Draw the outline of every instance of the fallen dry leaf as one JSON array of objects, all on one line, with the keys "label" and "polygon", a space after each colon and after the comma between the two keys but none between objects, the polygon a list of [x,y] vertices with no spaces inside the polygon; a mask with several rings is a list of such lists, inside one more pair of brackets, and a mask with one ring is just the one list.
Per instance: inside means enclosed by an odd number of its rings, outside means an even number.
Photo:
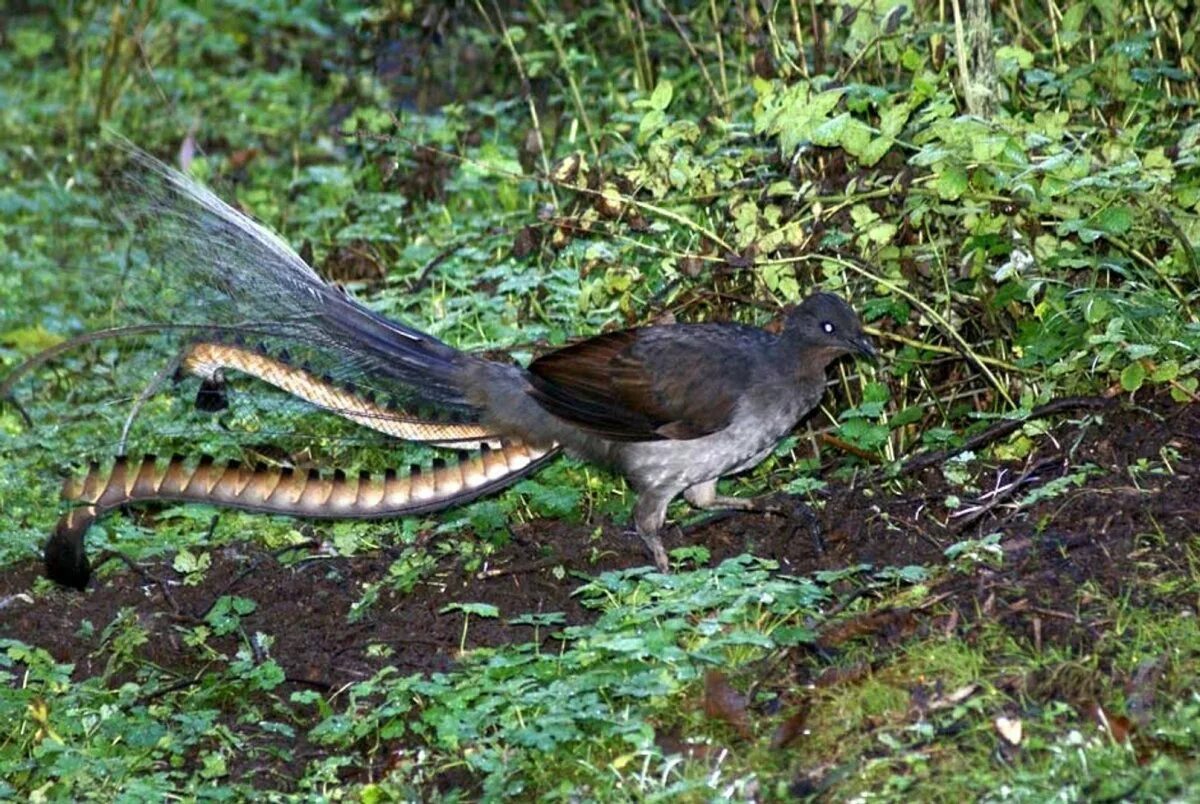
[{"label": "fallen dry leaf", "polygon": [[770,744],[770,749],[782,749],[804,733],[808,715],[808,708],[800,708],[777,727],[772,736]]},{"label": "fallen dry leaf", "polygon": [[979,685],[972,683],[959,688],[945,695],[939,695],[930,700],[926,708],[929,711],[952,707],[960,703],[968,698],[978,690]]},{"label": "fallen dry leaf", "polygon": [[1004,716],[1000,716],[995,719],[994,724],[996,729],[1003,739],[1011,745],[1016,746],[1020,744],[1023,732],[1022,721],[1018,718],[1011,718]]},{"label": "fallen dry leaf", "polygon": [[824,630],[818,638],[818,644],[824,647],[834,647],[854,638],[865,636],[874,636],[892,643],[916,631],[917,622],[911,611],[905,607],[872,612],[837,623]]},{"label": "fallen dry leaf", "polygon": [[706,716],[723,721],[733,728],[738,735],[749,740],[751,736],[746,697],[732,687],[723,673],[715,670],[707,670],[704,679],[704,709]]}]

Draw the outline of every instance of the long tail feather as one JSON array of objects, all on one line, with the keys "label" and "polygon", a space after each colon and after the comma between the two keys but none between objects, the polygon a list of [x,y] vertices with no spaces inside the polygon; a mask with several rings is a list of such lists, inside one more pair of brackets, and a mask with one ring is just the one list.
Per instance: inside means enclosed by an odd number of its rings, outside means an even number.
[{"label": "long tail feather", "polygon": [[146,285],[154,280],[181,293],[161,293],[161,299],[180,298],[174,305],[152,298],[144,306],[146,316],[178,322],[209,323],[306,346],[322,352],[332,364],[352,374],[402,387],[413,398],[466,411],[471,409],[460,386],[463,356],[459,351],[421,331],[376,313],[325,281],[277,235],[229,205],[199,183],[126,143],[122,145],[136,168],[127,175],[127,201],[157,256],[160,274],[143,276]]},{"label": "long tail feather", "polygon": [[499,449],[460,454],[458,462],[436,461],[431,471],[415,467],[404,476],[390,471],[379,477],[364,475],[350,479],[339,471],[327,476],[315,472],[297,473],[289,468],[246,468],[234,461],[220,466],[207,456],[191,467],[178,455],[160,467],[155,457],[147,454],[137,466],[120,457],[106,470],[93,463],[84,477],[64,483],[63,498],[78,505],[66,513],[59,521],[43,552],[48,577],[62,585],[83,589],[92,572],[85,549],[85,535],[91,524],[110,510],[125,504],[155,502],[189,502],[307,518],[370,519],[416,514],[453,507],[508,486],[554,459],[559,448],[540,449],[516,442],[507,442]]},{"label": "long tail feather", "polygon": [[[500,447],[500,436],[492,429],[477,423],[457,421],[444,422],[413,415],[362,396],[357,391],[341,387],[304,369],[291,365],[285,361],[242,346],[219,343],[201,342],[192,345],[180,363],[181,369],[211,382],[228,368],[253,376],[305,401],[369,428],[403,440],[460,449],[476,449],[485,444],[495,449]],[[208,394],[214,394],[213,388],[206,388]]]}]

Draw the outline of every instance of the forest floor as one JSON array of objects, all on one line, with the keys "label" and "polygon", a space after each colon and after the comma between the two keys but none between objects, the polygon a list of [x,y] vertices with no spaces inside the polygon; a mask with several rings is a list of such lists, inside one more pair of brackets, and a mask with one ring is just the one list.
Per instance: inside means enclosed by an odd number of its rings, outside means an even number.
[{"label": "forest floor", "polygon": [[[784,674],[798,688],[821,682],[821,662],[799,661],[801,654],[836,652],[843,641],[865,637],[877,640],[877,657],[923,634],[952,631],[969,641],[978,621],[989,620],[1037,651],[1069,646],[1083,653],[1120,627],[1103,605],[1091,610],[1090,600],[1123,599],[1173,617],[1196,615],[1192,593],[1173,596],[1168,579],[1192,573],[1188,547],[1200,515],[1200,405],[1177,405],[1164,397],[1139,404],[1113,401],[1104,413],[1056,423],[1021,463],[976,465],[976,500],[962,500],[955,517],[946,508],[947,497],[963,495],[938,466],[925,469],[897,482],[860,474],[853,486],[832,482],[820,495],[821,544],[793,518],[739,513],[706,515],[667,535],[668,550],[684,542],[706,546],[714,564],[747,551],[778,563],[778,572],[792,577],[856,565],[937,567],[952,544],[993,533],[992,558],[959,571],[940,572],[924,603],[913,609],[880,610],[825,626],[816,643],[792,649],[795,670]],[[646,563],[638,540],[610,521],[579,526],[541,519],[512,527],[512,538],[480,570],[469,572],[447,559],[407,594],[384,588],[366,615],[352,622],[351,609],[361,601],[363,586],[382,577],[395,557],[386,552],[350,557],[293,549],[278,554],[244,542],[213,551],[213,564],[196,585],[186,585],[168,560],[140,564],[135,571],[102,572],[85,594],[28,595],[42,568],[32,562],[0,573],[0,604],[6,636],[46,649],[57,661],[73,664],[76,681],[105,673],[110,659],[103,631],[81,628],[81,621],[109,623],[131,609],[150,636],[138,649],[140,659],[176,676],[184,686],[203,675],[205,661],[181,639],[179,625],[202,623],[216,601],[227,594],[251,598],[258,607],[243,619],[243,629],[274,635],[270,653],[286,674],[285,686],[331,694],[390,665],[403,673],[436,673],[453,669],[461,650],[540,640],[545,650],[555,650],[557,630],[508,623],[521,613],[561,612],[567,626],[587,623],[598,615],[573,596],[581,578]],[[274,767],[258,751],[240,776],[270,784],[299,776],[320,749],[281,734],[289,748]],[[1082,713],[1095,706],[1080,678],[1007,679],[1033,699],[1067,701]],[[493,604],[501,618],[474,618],[467,629],[457,604]],[[381,768],[353,768],[359,782],[377,776]],[[1143,677],[1129,680],[1142,696],[1154,691]],[[843,672],[827,683],[855,683],[856,675]],[[392,650],[384,655],[370,649],[381,643]]]}]

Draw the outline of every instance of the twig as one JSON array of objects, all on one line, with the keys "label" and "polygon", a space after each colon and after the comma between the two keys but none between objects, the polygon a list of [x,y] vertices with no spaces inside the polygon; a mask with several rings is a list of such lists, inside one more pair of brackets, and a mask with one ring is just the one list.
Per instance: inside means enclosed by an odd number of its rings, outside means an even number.
[{"label": "twig", "polygon": [[1070,397],[1055,400],[1033,409],[1027,417],[999,422],[967,440],[959,447],[918,455],[908,461],[901,467],[900,474],[906,474],[936,465],[961,452],[974,450],[1007,436],[1022,427],[1026,422],[1074,410],[1099,410],[1115,405],[1115,400],[1099,397]]},{"label": "twig", "polygon": [[990,498],[986,504],[960,510],[953,513],[950,518],[960,518],[950,530],[955,533],[960,532],[989,513],[1006,500],[1012,497],[1022,488],[1037,477],[1042,469],[1058,462],[1056,458],[1047,459],[1034,464],[1031,458],[1022,472],[1015,480],[1003,487],[998,484],[996,488],[979,499]]},{"label": "twig", "polygon": [[117,448],[117,455],[126,455],[128,437],[134,422],[141,410],[150,399],[161,390],[167,379],[175,376],[182,364],[186,350],[178,353],[160,369],[143,389],[133,404],[123,424]]},{"label": "twig", "polygon": [[714,101],[720,109],[722,113],[727,119],[730,115],[727,99],[722,97],[714,83],[702,58],[688,37],[684,29],[662,0],[657,0],[661,11],[666,17],[678,35],[698,67]]},{"label": "twig", "polygon": [[560,557],[553,557],[527,563],[482,570],[476,573],[475,578],[482,580],[506,576],[525,574],[536,572],[565,563]]},{"label": "twig", "polygon": [[424,288],[433,272],[438,266],[469,243],[478,239],[476,234],[468,237],[460,238],[444,249],[428,261],[424,265],[410,288],[410,292],[416,292]]},{"label": "twig", "polygon": [[821,433],[819,436],[821,441],[828,445],[855,456],[871,464],[879,464],[883,461],[878,455],[855,445],[843,439],[828,433]]},{"label": "twig", "polygon": [[144,705],[171,693],[196,685],[200,681],[199,677],[189,677],[180,679],[170,684],[155,689],[138,697],[136,701],[139,705]]},{"label": "twig", "polygon": [[109,339],[159,332],[181,328],[177,325],[165,324],[142,324],[110,328],[84,333],[68,339],[37,353],[15,368],[0,384],[0,400],[8,399],[15,402],[11,396],[16,383],[28,372],[46,363],[71,349],[91,343]]},{"label": "twig", "polygon": [[[492,0],[492,6],[496,14],[496,20],[504,43],[509,52],[521,83],[521,93],[527,105],[533,129],[537,138],[544,175],[551,176],[549,157],[546,151],[541,124],[533,94],[532,86],[521,59],[511,38],[511,34],[504,21],[502,12],[496,2]],[[491,25],[490,19],[483,7],[482,0],[475,0],[475,5],[479,14]],[[560,205],[554,185],[550,183],[549,189],[553,205],[557,209]]]},{"label": "twig", "polygon": [[119,559],[132,571],[145,581],[155,584],[159,588],[175,617],[181,621],[193,623],[199,622],[201,618],[193,618],[183,612],[171,593],[167,584],[162,578],[152,574],[132,560],[128,555],[119,551],[110,551],[97,557],[96,570],[110,559]]},{"label": "twig", "polygon": [[[197,618],[203,620],[212,609],[220,598],[228,594],[243,580],[258,569],[262,563],[262,558],[255,558],[250,564],[229,581],[221,591],[215,595],[210,603]],[[294,550],[319,546],[319,542],[311,539],[294,544],[290,544],[271,552],[270,556],[276,560],[285,553]],[[214,517],[211,525],[215,526],[218,517]],[[211,530],[208,537],[207,541],[211,539]]]}]

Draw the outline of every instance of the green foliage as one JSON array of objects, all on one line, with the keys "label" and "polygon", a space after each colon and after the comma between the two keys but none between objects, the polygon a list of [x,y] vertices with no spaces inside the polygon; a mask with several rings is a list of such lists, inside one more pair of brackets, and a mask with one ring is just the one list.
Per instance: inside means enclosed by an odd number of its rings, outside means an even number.
[{"label": "green foliage", "polygon": [[[556,636],[562,646],[546,652],[537,643],[467,653],[460,671],[445,675],[398,677],[389,670],[351,690],[349,712],[330,715],[314,729],[314,736],[332,743],[377,734],[387,739],[415,739],[446,761],[462,761],[479,775],[489,795],[518,795],[531,789],[545,789],[568,756],[587,758],[586,766],[597,768],[577,783],[604,784],[603,764],[614,761],[619,768],[639,755],[651,762],[655,730],[677,720],[667,701],[699,680],[704,668],[742,662],[772,649],[778,632],[786,645],[812,639],[796,626],[826,595],[819,585],[772,577],[765,564],[743,557],[713,569],[650,579],[643,570],[604,573],[577,591],[584,604],[601,611],[594,625],[563,628]],[[495,609],[469,604],[453,607],[475,616],[494,617]]]}]

